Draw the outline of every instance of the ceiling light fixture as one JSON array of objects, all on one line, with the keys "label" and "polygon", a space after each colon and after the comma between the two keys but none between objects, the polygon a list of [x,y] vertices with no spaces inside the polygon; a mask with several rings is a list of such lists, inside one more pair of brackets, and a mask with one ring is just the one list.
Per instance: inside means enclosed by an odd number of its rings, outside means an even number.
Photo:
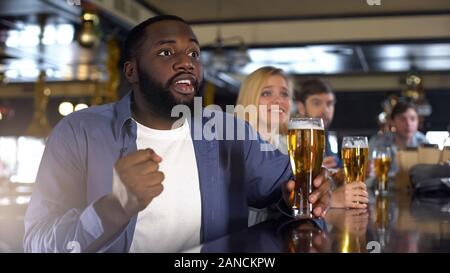
[{"label": "ceiling light fixture", "polygon": [[[220,25],[219,23],[217,26],[217,36],[212,46],[212,53],[209,59],[210,60],[206,60],[206,66],[210,72],[216,75],[221,72],[229,72],[238,70],[242,68],[252,61],[248,53],[247,47],[244,40],[242,36],[235,36],[223,38]],[[217,18],[220,18],[221,8],[221,0],[218,0]],[[229,47],[230,49],[225,50],[225,46]]]},{"label": "ceiling light fixture", "polygon": [[81,29],[77,37],[78,43],[83,47],[88,48],[92,48],[97,46],[100,41],[100,37],[98,29],[99,21],[98,15],[94,11],[86,10],[82,13],[81,17],[82,21]]}]

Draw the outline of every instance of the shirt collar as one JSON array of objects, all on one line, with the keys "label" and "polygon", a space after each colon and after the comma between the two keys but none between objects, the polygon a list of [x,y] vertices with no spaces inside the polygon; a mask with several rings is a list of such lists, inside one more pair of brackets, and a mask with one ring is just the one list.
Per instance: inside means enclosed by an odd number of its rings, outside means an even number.
[{"label": "shirt collar", "polygon": [[132,117],[131,114],[131,98],[132,92],[130,91],[121,99],[115,104],[115,112],[116,118],[114,124],[114,132],[117,138],[120,138],[122,131],[122,129],[125,124],[129,119],[130,121]]},{"label": "shirt collar", "polygon": [[[133,126],[135,132],[136,124],[132,122],[131,105],[131,101],[133,93],[134,92],[130,91],[126,95],[115,104],[115,114],[116,118],[114,124],[114,131],[116,138],[120,138],[122,131],[123,127],[130,121],[131,126]],[[211,117],[207,117],[203,116],[204,109],[202,109],[202,113],[196,113],[201,115],[198,117],[194,116],[195,113],[192,113],[192,118],[187,120],[191,128],[191,135],[197,137],[197,139],[202,137],[202,124],[206,123]]]}]

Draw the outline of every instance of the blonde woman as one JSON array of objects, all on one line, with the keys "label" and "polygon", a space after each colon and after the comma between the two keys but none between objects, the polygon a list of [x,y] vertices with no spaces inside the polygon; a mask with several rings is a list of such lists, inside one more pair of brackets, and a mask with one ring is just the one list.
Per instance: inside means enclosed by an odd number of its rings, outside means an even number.
[{"label": "blonde woman", "polygon": [[287,154],[287,146],[286,142],[287,126],[289,120],[292,103],[292,84],[289,78],[281,69],[269,66],[258,69],[247,76],[243,82],[240,89],[237,101],[237,105],[243,106],[246,110],[249,107],[256,106],[255,111],[236,111],[237,116],[249,122],[259,133],[262,138],[272,144],[282,152]]},{"label": "blonde woman", "polygon": [[[285,73],[281,69],[269,66],[258,69],[247,76],[241,86],[236,105],[245,111],[236,110],[236,115],[240,118],[245,120],[257,130],[262,139],[272,144],[282,152],[287,154],[287,145],[286,140],[287,128],[291,107],[291,99],[293,94],[291,81]],[[248,226],[251,226],[278,215],[278,209],[274,206],[263,209],[249,208]]]}]

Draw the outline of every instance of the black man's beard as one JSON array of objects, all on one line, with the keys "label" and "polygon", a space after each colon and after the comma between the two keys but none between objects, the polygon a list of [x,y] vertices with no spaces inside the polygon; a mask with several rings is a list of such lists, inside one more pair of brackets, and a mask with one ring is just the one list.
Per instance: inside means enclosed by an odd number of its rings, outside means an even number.
[{"label": "black man's beard", "polygon": [[[138,69],[139,85],[140,91],[145,100],[150,112],[156,115],[161,118],[172,120],[176,120],[180,117],[171,117],[172,110],[175,106],[180,104],[185,105],[189,107],[192,114],[194,109],[194,98],[189,101],[178,101],[176,97],[172,93],[169,88],[172,81],[175,77],[179,76],[179,74],[175,75],[169,80],[167,82],[165,86],[159,83],[149,75],[142,71],[142,69]],[[197,82],[194,87],[195,89],[195,93],[197,96],[199,87]]]}]

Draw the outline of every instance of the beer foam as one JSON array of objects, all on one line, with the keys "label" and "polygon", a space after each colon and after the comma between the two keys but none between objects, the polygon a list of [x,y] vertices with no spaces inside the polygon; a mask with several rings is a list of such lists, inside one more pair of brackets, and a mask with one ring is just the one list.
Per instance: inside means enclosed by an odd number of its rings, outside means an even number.
[{"label": "beer foam", "polygon": [[342,146],[345,148],[369,148],[368,145],[368,143],[362,140],[355,140],[347,142]]},{"label": "beer foam", "polygon": [[324,130],[324,128],[315,124],[311,124],[311,122],[309,121],[300,120],[296,120],[294,121],[290,121],[288,124],[288,129],[309,129],[320,130]]},{"label": "beer foam", "polygon": [[356,141],[352,144],[346,144],[345,143],[344,148],[369,148],[367,143],[365,143],[361,141]]}]

